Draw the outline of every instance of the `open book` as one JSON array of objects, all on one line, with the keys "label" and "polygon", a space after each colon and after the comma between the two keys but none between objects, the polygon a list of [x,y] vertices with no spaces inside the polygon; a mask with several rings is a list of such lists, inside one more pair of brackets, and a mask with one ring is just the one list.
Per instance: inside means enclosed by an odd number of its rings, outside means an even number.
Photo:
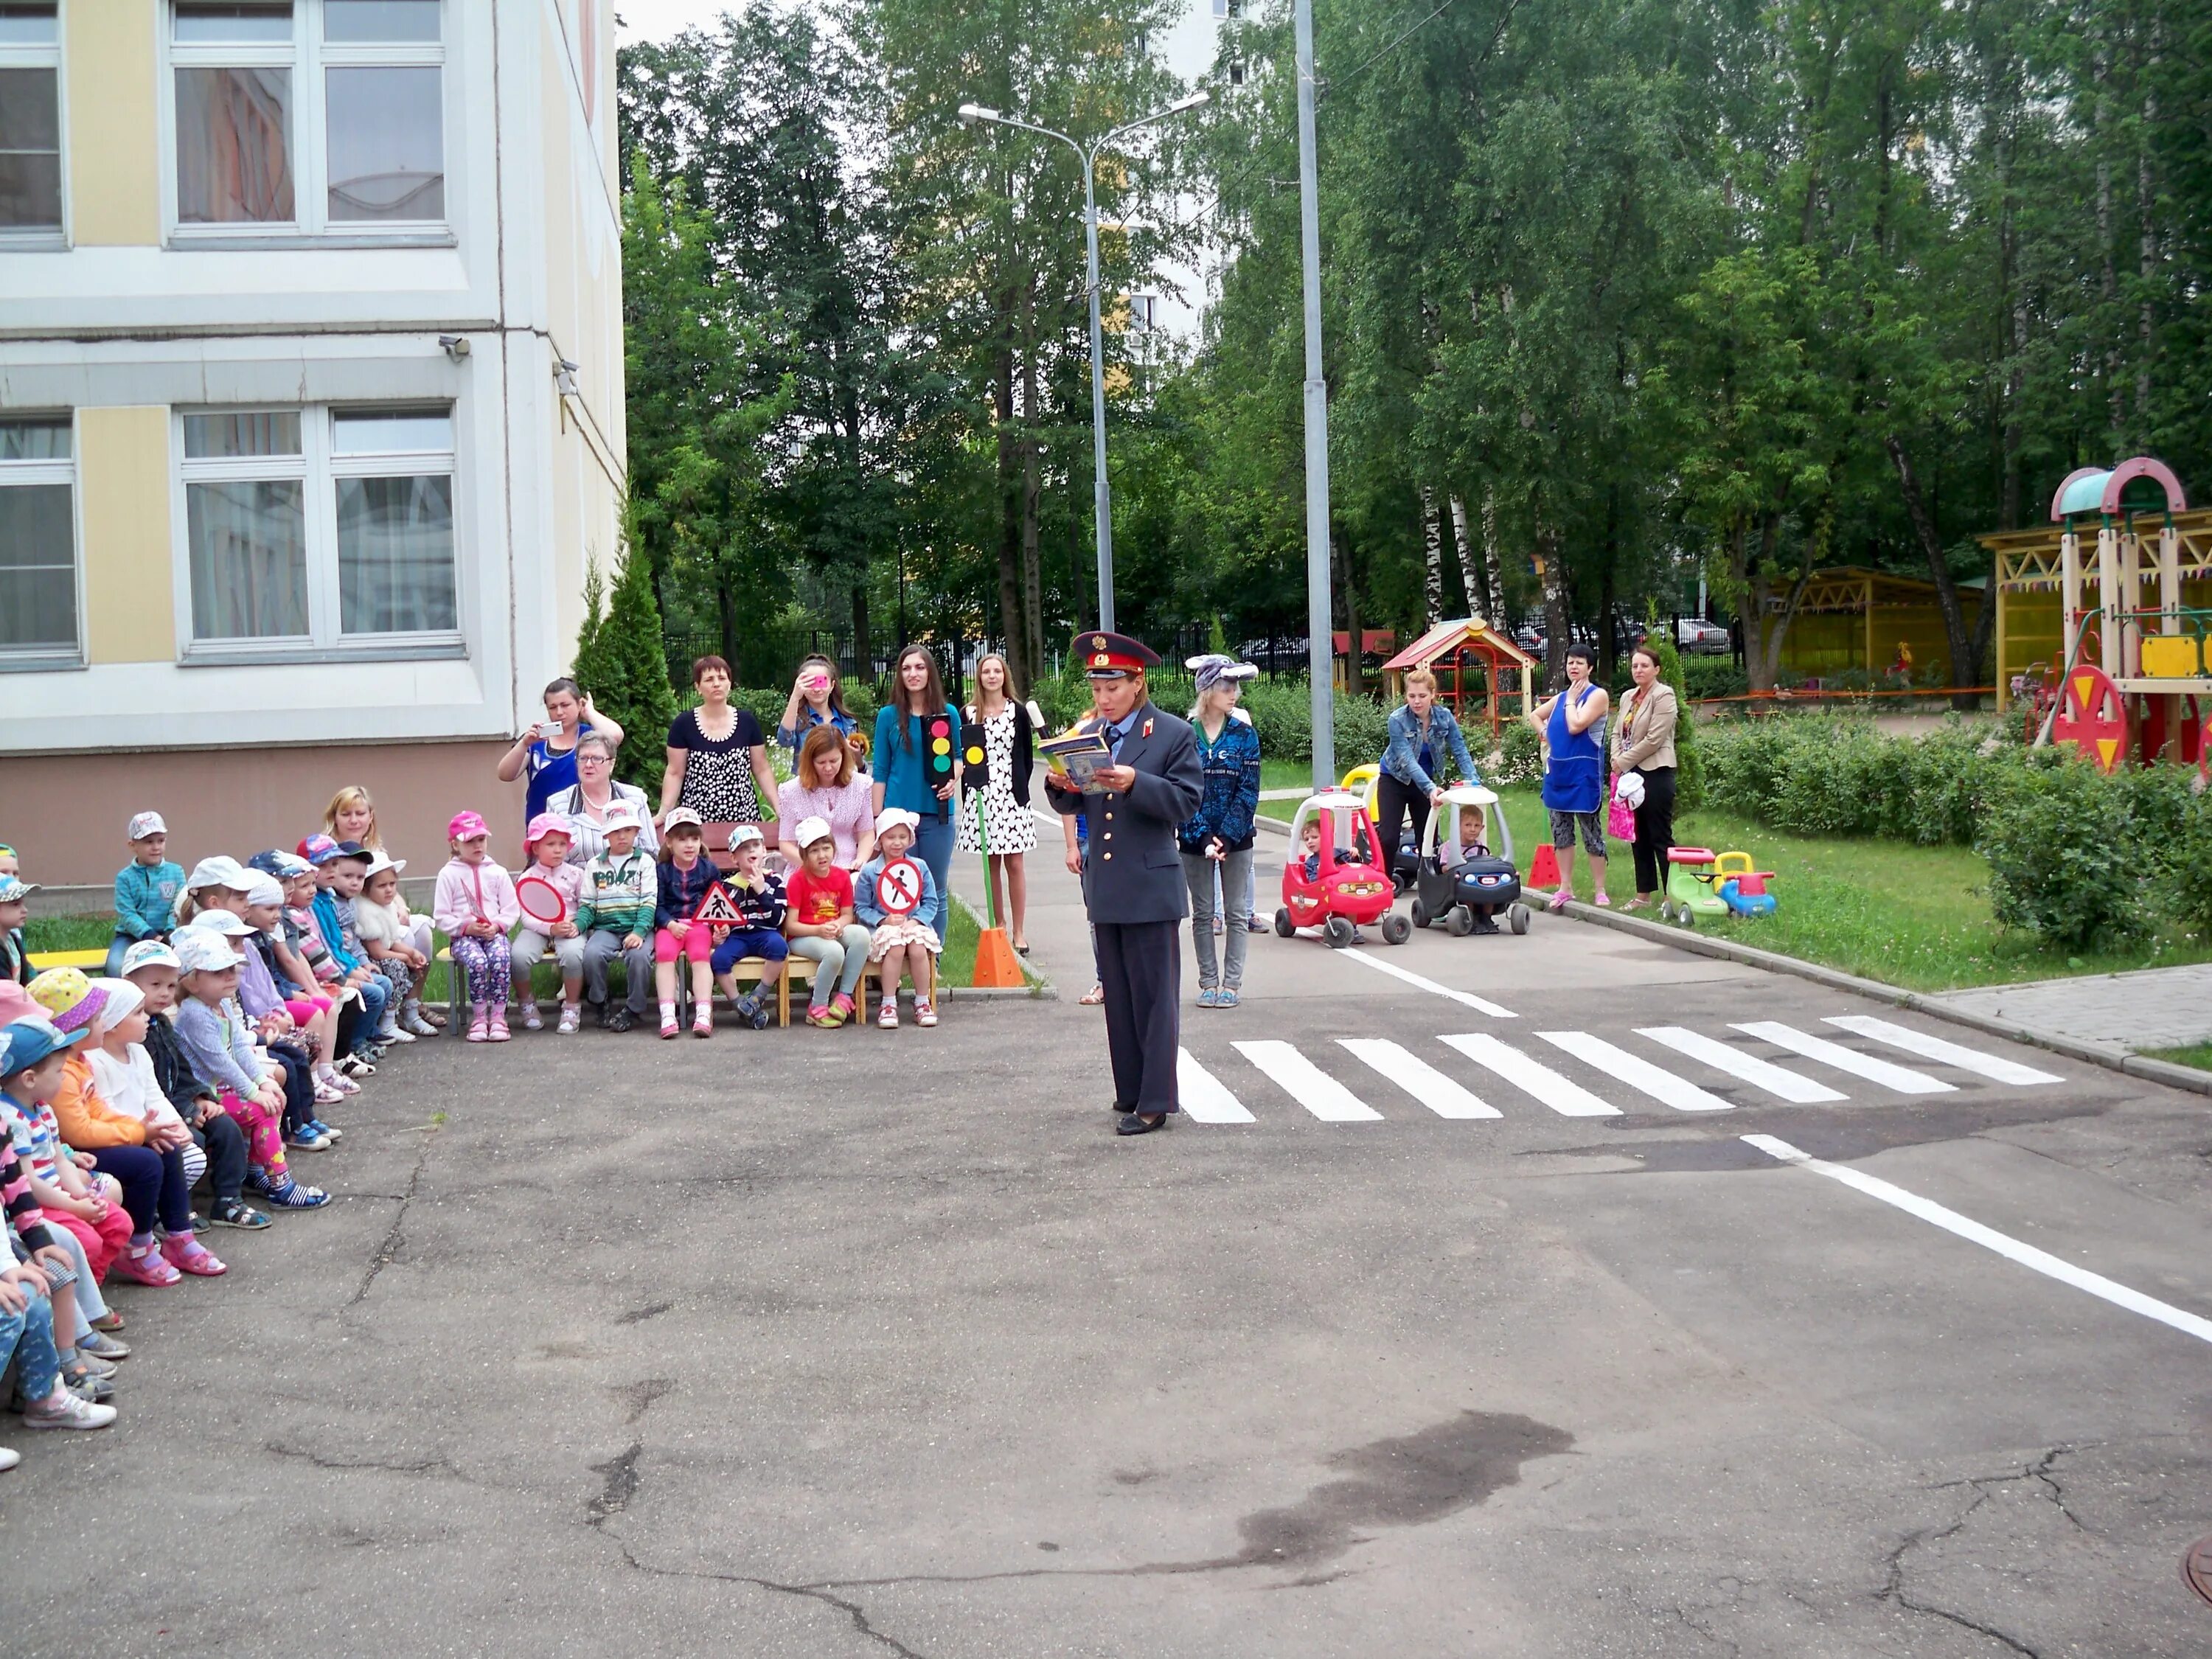
[{"label": "open book", "polygon": [[1098,769],[1113,765],[1111,750],[1103,734],[1097,732],[1075,732],[1039,741],[1036,747],[1049,766],[1087,793],[1103,793],[1104,789],[1092,781]]}]

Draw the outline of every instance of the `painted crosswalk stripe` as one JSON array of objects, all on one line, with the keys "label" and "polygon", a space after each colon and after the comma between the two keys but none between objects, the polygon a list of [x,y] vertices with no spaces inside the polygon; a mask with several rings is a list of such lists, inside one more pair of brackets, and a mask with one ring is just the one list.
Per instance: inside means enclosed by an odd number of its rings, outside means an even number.
[{"label": "painted crosswalk stripe", "polygon": [[1361,1061],[1397,1085],[1436,1115],[1449,1119],[1498,1119],[1503,1114],[1470,1093],[1456,1081],[1431,1066],[1394,1041],[1376,1039],[1338,1039],[1339,1042]]},{"label": "painted crosswalk stripe", "polygon": [[1841,1101],[1848,1097],[1828,1086],[1759,1057],[1748,1054],[1721,1041],[1677,1025],[1638,1029],[1638,1034],[1793,1103],[1807,1104]]},{"label": "painted crosswalk stripe", "polygon": [[1620,1115],[1620,1109],[1601,1099],[1543,1064],[1531,1059],[1497,1038],[1486,1034],[1448,1035],[1440,1039],[1558,1113],[1570,1116]]},{"label": "painted crosswalk stripe", "polygon": [[1180,1103],[1183,1114],[1195,1122],[1218,1124],[1243,1124],[1255,1122],[1255,1118],[1228,1088],[1196,1060],[1187,1049],[1178,1048],[1178,1085]]},{"label": "painted crosswalk stripe", "polygon": [[1870,1016],[1847,1015],[1826,1017],[1826,1022],[1890,1046],[2006,1084],[2026,1086],[2063,1082],[2062,1077]]},{"label": "painted crosswalk stripe", "polygon": [[1322,1071],[1291,1042],[1273,1040],[1237,1042],[1233,1046],[1255,1066],[1316,1118],[1333,1122],[1380,1121],[1382,1115],[1365,1104],[1341,1084]]},{"label": "painted crosswalk stripe", "polygon": [[1514,1018],[1513,1011],[1472,994],[1450,988],[1402,968],[1369,950],[1353,946],[1339,953],[1341,958],[1357,962],[1420,989],[1437,994],[1496,1018]]},{"label": "painted crosswalk stripe", "polygon": [[1855,1051],[1841,1045],[1775,1021],[1735,1023],[1732,1028],[1846,1073],[1908,1094],[1927,1094],[1954,1091],[1954,1086],[1922,1073]]},{"label": "painted crosswalk stripe", "polygon": [[1539,1037],[1631,1087],[1678,1110],[1700,1112],[1733,1109],[1733,1103],[1603,1039],[1586,1032],[1571,1030],[1537,1032]]}]

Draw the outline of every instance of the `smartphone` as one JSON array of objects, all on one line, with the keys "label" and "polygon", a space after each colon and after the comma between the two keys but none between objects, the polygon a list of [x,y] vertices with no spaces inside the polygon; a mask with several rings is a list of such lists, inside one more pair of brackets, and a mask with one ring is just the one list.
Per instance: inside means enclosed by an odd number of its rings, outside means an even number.
[{"label": "smartphone", "polygon": [[808,675],[804,682],[805,689],[811,690],[819,690],[826,689],[829,683],[826,676],[817,673]]},{"label": "smartphone", "polygon": [[562,729],[561,723],[556,720],[549,720],[538,724],[536,728],[537,736],[541,739],[549,740],[559,735]]}]

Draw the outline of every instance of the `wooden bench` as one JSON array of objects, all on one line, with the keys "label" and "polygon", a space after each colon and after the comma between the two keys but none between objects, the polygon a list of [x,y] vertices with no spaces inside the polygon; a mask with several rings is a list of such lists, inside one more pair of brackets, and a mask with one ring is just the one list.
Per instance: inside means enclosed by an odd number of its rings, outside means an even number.
[{"label": "wooden bench", "polygon": [[58,968],[74,967],[95,975],[104,973],[108,951],[104,948],[70,951],[41,951],[31,953],[31,965],[33,972]]}]

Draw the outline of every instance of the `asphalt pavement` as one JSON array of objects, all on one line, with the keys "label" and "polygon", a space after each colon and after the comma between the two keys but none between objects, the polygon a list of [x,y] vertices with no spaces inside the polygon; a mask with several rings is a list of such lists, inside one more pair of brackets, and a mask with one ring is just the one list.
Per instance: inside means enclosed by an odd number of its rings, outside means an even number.
[{"label": "asphalt pavement", "polygon": [[521,1038],[499,1050],[425,1042],[392,1063],[337,1151],[301,1159],[340,1201],[225,1246],[229,1279],[118,1297],[131,1320],[118,1427],[94,1437],[9,1433],[26,1462],[0,1481],[9,1654],[123,1654],[1165,1656],[2193,1656],[2212,1651],[2212,1610],[2183,1584],[2183,1553],[2212,1528],[2212,1235],[2203,1199],[2212,1129],[2203,1099],[1789,979],[1562,920],[1493,939],[1419,933],[1403,948],[1255,937],[1241,1010],[1186,1013],[1190,1101],[1208,1120],[1117,1141],[1068,879],[1037,860],[1030,940],[1058,997],[951,1004],[939,1029]]}]

